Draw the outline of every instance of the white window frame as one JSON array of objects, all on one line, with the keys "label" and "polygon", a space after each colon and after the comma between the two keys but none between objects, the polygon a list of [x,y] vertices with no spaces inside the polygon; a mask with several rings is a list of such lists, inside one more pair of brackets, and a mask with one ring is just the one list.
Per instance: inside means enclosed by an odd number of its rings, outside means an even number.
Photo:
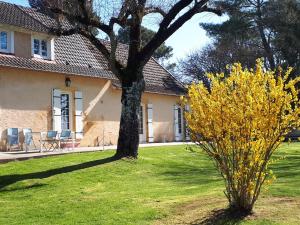
[{"label": "white window frame", "polygon": [[[45,37],[45,36],[32,35],[31,38],[31,42],[32,56],[35,58],[50,60],[54,60],[54,38]],[[42,53],[42,41],[46,41],[47,51],[47,56],[43,56]],[[34,49],[34,40],[38,40],[39,42],[39,54],[35,54]]]},{"label": "white window frame", "polygon": [[12,53],[13,55],[14,51],[14,33],[15,32],[4,29],[1,29],[0,27],[0,35],[1,33],[1,32],[5,32],[7,35],[7,47],[6,49],[2,49],[1,46],[1,34],[0,37],[0,53]]}]

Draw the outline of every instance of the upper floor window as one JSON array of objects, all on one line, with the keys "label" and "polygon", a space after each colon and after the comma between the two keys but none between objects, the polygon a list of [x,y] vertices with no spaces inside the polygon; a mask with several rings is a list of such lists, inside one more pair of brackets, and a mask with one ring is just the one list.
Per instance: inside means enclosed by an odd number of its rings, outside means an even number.
[{"label": "upper floor window", "polygon": [[48,39],[36,37],[33,37],[32,40],[32,49],[33,57],[38,58],[49,59],[53,59],[53,41]]},{"label": "upper floor window", "polygon": [[0,35],[1,49],[2,50],[8,50],[8,33],[4,31],[1,31]]},{"label": "upper floor window", "polygon": [[14,38],[13,32],[11,32],[4,30],[0,30],[0,52],[9,53],[13,53],[14,51],[13,47],[14,45],[14,41],[13,36]]},{"label": "upper floor window", "polygon": [[34,38],[33,41],[33,48],[34,56],[40,58],[50,58],[48,57],[49,55],[48,51],[48,47],[47,44],[48,46],[47,40],[40,39]]}]

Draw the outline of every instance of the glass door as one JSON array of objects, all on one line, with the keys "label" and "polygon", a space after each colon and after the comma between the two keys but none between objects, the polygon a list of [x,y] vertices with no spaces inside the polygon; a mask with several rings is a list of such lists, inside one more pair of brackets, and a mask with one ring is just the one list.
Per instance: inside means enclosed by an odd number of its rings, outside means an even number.
[{"label": "glass door", "polygon": [[71,114],[70,94],[68,93],[62,93],[61,96],[61,130],[71,130]]}]

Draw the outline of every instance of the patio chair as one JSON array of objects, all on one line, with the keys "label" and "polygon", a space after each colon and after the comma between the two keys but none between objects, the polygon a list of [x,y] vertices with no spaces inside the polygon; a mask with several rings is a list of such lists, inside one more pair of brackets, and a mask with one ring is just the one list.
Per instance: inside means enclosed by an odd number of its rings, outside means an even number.
[{"label": "patio chair", "polygon": [[41,141],[40,139],[41,145],[41,146],[45,148],[45,149],[49,151],[52,150],[59,149],[59,140],[57,138],[57,131],[49,130],[51,131],[47,131],[46,136],[45,138],[42,137]]},{"label": "patio chair", "polygon": [[19,151],[21,148],[20,149],[19,138],[19,133],[18,128],[8,128],[7,131],[7,149],[10,151],[11,150],[13,146],[17,146]]},{"label": "patio chair", "polygon": [[36,146],[35,143],[33,139],[32,129],[30,128],[24,128],[23,131],[24,139],[25,151],[27,152],[30,146],[33,145],[36,150]]},{"label": "patio chair", "polygon": [[74,150],[74,140],[72,136],[72,134],[70,130],[63,130],[59,136],[59,146],[60,150],[62,148],[62,144],[67,144],[67,145],[71,143],[72,145],[72,150]]}]

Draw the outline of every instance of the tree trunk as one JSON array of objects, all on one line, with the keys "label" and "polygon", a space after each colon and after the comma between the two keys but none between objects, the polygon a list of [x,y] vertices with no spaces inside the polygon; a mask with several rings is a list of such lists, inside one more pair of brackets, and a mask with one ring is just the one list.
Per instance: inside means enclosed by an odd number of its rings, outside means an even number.
[{"label": "tree trunk", "polygon": [[133,82],[129,85],[122,87],[122,97],[121,99],[122,107],[120,123],[118,143],[117,150],[115,157],[120,158],[126,157],[133,158],[137,158],[138,154],[139,138],[139,131],[138,129],[139,125],[139,121],[138,116],[141,103],[141,97],[144,90],[145,84],[144,79],[140,79],[140,80]]},{"label": "tree trunk", "polygon": [[270,65],[270,69],[274,70],[276,66],[275,63],[273,52],[270,45],[269,41],[267,39],[266,35],[264,31],[264,27],[263,23],[261,7],[262,7],[262,2],[263,1],[259,0],[257,2],[257,12],[256,10],[257,17],[256,21],[258,28],[259,33],[261,38],[263,47],[268,61]]}]

